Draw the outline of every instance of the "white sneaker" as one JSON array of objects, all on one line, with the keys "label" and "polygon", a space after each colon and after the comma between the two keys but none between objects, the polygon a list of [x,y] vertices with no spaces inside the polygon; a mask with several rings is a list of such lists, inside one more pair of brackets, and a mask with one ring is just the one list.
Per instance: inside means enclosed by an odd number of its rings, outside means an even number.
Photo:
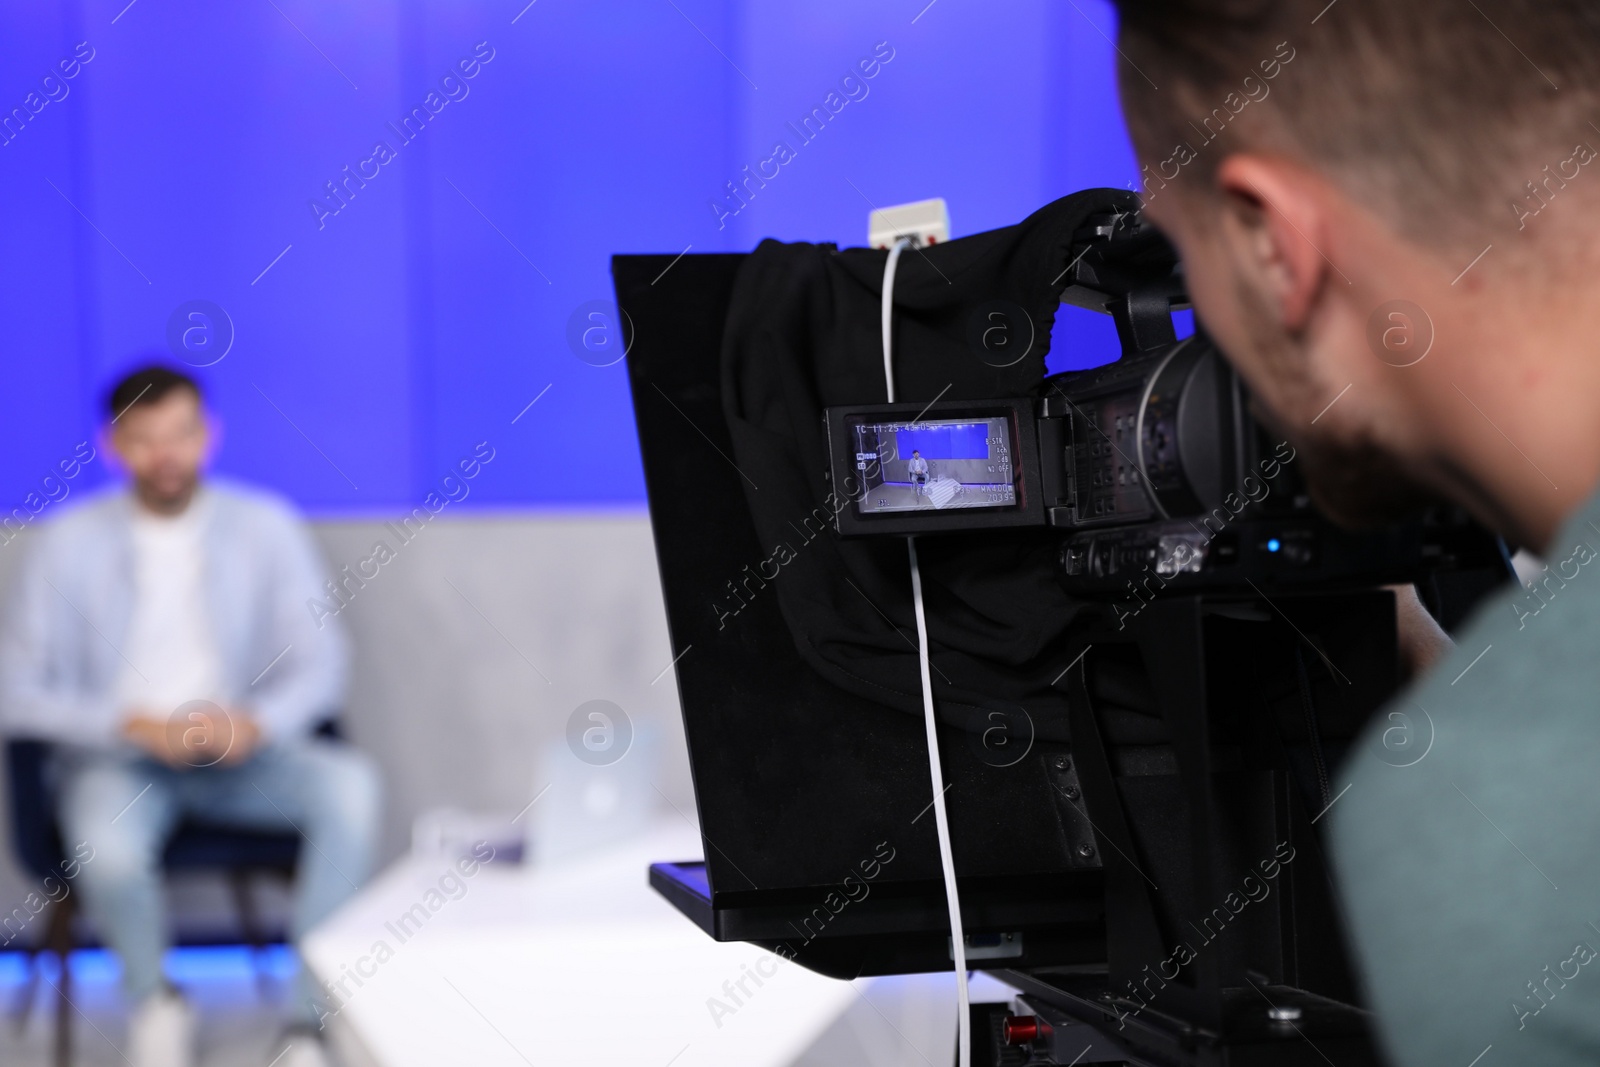
[{"label": "white sneaker", "polygon": [[333,1061],[319,1035],[307,1029],[295,1028],[284,1035],[272,1050],[278,1058],[272,1061],[270,1067],[333,1067]]},{"label": "white sneaker", "polygon": [[146,997],[136,1006],[130,1022],[128,1058],[133,1067],[191,1067],[194,1062],[196,1019],[192,1008],[176,991],[165,989]]}]

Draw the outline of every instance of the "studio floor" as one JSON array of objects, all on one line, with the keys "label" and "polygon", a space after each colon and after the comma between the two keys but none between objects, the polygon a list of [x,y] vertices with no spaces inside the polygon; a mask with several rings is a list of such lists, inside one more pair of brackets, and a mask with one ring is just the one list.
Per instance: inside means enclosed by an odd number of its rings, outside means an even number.
[{"label": "studio floor", "polygon": [[[169,953],[166,971],[199,1011],[198,1064],[202,1067],[265,1067],[278,1054],[296,963],[293,954],[279,945],[256,953],[240,945],[211,948],[181,948]],[[53,1063],[53,1045],[59,965],[53,956],[40,956],[39,973],[30,981],[28,958],[22,953],[0,953],[0,1003],[5,1014],[0,1026],[0,1063],[12,1067],[50,1067]],[[75,1067],[127,1067],[122,1051],[126,1041],[127,1007],[119,987],[119,969],[113,956],[101,950],[81,950],[72,955],[72,1062]],[[25,1024],[19,1028],[19,1012],[27,1004]]]}]

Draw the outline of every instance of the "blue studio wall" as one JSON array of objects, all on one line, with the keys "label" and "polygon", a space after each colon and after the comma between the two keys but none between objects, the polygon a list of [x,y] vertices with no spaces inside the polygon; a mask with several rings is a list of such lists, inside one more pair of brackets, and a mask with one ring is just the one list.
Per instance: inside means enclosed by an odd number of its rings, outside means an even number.
[{"label": "blue studio wall", "polygon": [[[5,389],[0,390],[0,514],[111,478],[104,456],[82,464],[106,385],[145,354],[181,352],[208,389],[226,428],[219,470],[275,487],[319,515],[376,513],[413,506],[482,441],[494,450],[462,507],[636,506],[644,495],[624,368],[569,340],[590,302],[608,299],[612,252],[745,251],[763,237],[863,244],[869,207],[943,195],[957,236],[1012,223],[1055,197],[1089,185],[1130,186],[1137,174],[1116,107],[1112,14],[1103,2],[896,0],[396,0],[334,5],[302,0],[66,0],[0,11],[0,303]],[[727,192],[782,142],[792,153],[768,182],[737,200]],[[846,106],[808,141],[790,128],[837,91]]]}]

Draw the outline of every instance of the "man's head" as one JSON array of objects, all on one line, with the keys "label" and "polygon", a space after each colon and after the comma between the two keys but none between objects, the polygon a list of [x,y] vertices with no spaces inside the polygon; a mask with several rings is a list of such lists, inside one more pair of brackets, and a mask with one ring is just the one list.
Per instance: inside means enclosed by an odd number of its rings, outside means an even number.
[{"label": "man's head", "polygon": [[916,457],[920,457],[920,453],[918,450],[914,449],[912,454],[914,458]]},{"label": "man's head", "polygon": [[187,507],[197,485],[201,467],[209,456],[211,439],[198,384],[189,375],[161,366],[150,366],[131,373],[112,388],[107,401],[108,430],[111,446],[132,478],[138,498],[150,510],[164,514],[175,514]]},{"label": "man's head", "polygon": [[1571,458],[1549,444],[1527,401],[1561,375],[1570,394],[1600,395],[1599,360],[1556,362],[1583,340],[1600,344],[1585,291],[1600,240],[1600,126],[1600,6],[1586,0],[1120,0],[1121,95],[1143,168],[1148,217],[1175,240],[1200,318],[1247,380],[1266,418],[1299,446],[1323,507],[1348,521],[1382,520],[1429,493],[1450,496],[1511,536],[1536,544],[1600,477],[1600,451],[1580,469],[1552,470]]}]

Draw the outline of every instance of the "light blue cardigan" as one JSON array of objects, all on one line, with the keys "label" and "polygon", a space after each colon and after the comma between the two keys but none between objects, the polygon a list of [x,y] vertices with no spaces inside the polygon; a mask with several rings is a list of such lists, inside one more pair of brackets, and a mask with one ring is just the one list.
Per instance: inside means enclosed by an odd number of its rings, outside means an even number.
[{"label": "light blue cardigan", "polygon": [[[15,593],[0,624],[0,720],[8,734],[100,747],[115,746],[122,712],[115,693],[134,600],[134,571],[130,521],[134,498],[124,489],[100,493],[63,512],[31,535]],[[323,565],[309,531],[290,505],[274,496],[235,484],[208,481],[200,491],[210,498],[211,514],[204,535],[206,600],[222,665],[223,701],[253,711],[269,740],[304,736],[317,721],[340,708],[347,672],[347,641],[338,619],[326,618],[319,629],[306,605],[310,598],[323,596]]]}]

